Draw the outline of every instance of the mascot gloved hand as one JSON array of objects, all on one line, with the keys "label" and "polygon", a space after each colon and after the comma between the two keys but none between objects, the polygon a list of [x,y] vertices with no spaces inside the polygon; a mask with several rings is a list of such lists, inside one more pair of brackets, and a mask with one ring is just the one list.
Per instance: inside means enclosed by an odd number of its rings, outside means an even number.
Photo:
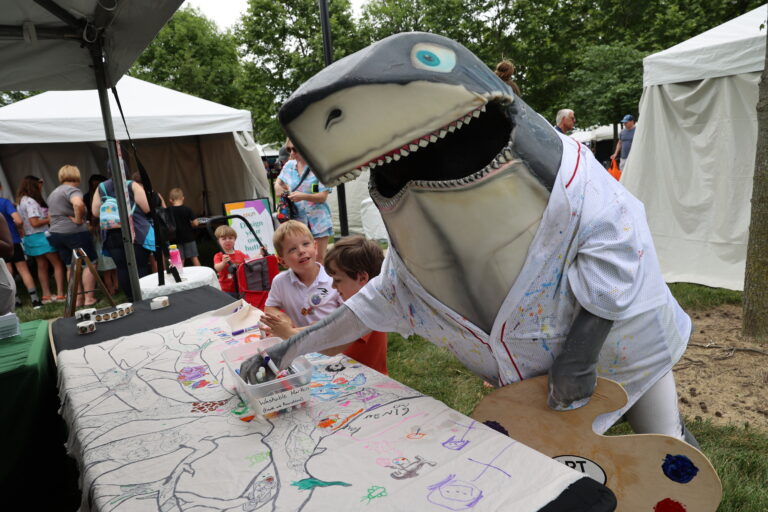
[{"label": "mascot gloved hand", "polygon": [[[293,336],[267,349],[267,353],[278,368],[283,369],[289,366],[296,357],[307,353],[320,351],[351,342],[371,332],[348,307],[342,306],[322,320]],[[262,364],[259,356],[255,356],[242,363],[239,374],[248,382],[257,382],[256,374]]]},{"label": "mascot gloved hand", "polygon": [[561,352],[554,361],[548,372],[548,404],[550,408],[557,410],[569,410],[578,408],[587,404],[592,395],[596,384],[597,372],[596,368],[600,351],[613,323],[613,322],[596,316],[586,310],[582,309],[574,321]]}]

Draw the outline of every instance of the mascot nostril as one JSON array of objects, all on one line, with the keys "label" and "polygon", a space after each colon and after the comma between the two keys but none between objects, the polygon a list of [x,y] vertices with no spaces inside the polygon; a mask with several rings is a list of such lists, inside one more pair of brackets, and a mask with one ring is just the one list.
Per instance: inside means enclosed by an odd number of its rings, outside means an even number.
[{"label": "mascot nostril", "polygon": [[620,382],[630,397],[627,408],[600,416],[594,428],[601,433],[638,402],[642,403],[626,415],[634,426],[680,438],[682,431],[671,368],[685,350],[692,324],[663,282],[642,204],[608,174],[585,147],[558,132],[526,104],[481,61],[458,42],[428,33],[403,33],[386,38],[327,67],[293,93],[280,110],[279,119],[320,180],[332,186],[370,171],[370,194],[386,225],[391,244],[381,274],[328,318],[286,341],[279,350],[284,359],[351,341],[371,330],[419,335],[451,350],[472,372],[499,386],[548,373],[550,407],[560,410],[579,407],[589,400],[598,375]]}]

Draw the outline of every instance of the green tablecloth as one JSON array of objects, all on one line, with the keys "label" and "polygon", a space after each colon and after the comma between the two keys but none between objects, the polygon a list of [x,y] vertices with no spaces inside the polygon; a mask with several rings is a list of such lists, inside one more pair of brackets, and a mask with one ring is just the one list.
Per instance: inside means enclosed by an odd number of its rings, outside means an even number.
[{"label": "green tablecloth", "polygon": [[57,411],[58,403],[56,395],[55,370],[49,343],[48,330],[48,321],[39,320],[21,324],[21,335],[0,340],[0,388],[2,395],[0,402],[0,451],[3,455],[0,459],[0,481],[5,481],[11,472],[17,472],[29,454],[30,449],[38,447],[46,441],[48,436],[58,435],[60,430],[57,420]]}]

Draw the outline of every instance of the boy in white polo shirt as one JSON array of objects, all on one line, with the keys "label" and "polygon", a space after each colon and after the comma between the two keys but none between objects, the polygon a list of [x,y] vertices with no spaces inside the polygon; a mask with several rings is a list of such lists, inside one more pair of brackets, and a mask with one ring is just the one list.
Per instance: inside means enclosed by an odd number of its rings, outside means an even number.
[{"label": "boy in white polo shirt", "polygon": [[342,298],[332,286],[332,279],[317,260],[317,251],[315,241],[308,227],[301,222],[290,220],[280,225],[274,234],[273,242],[280,264],[288,268],[274,278],[265,306],[265,313],[279,318],[281,309],[290,317],[294,327],[305,327],[324,318],[343,303]]}]

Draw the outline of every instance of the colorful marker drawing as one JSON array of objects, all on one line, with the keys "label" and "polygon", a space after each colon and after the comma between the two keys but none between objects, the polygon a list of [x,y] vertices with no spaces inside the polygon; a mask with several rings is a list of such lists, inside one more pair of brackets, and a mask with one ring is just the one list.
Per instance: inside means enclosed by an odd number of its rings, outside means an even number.
[{"label": "colorful marker drawing", "polygon": [[367,495],[363,497],[360,501],[364,501],[368,504],[374,499],[386,497],[388,493],[384,487],[374,485],[367,490]]},{"label": "colorful marker drawing", "polygon": [[[472,421],[469,426],[467,426],[460,439],[456,439],[453,435],[447,440],[442,443],[442,446],[449,449],[458,451],[461,450],[468,445],[470,441],[465,439],[466,436],[469,431],[478,427],[474,427],[476,421]],[[465,426],[459,424],[461,427]]]},{"label": "colorful marker drawing", "polygon": [[[217,325],[223,320],[206,318],[203,324],[191,318],[184,326],[170,326],[58,354],[65,415],[82,472],[83,495],[93,511],[146,509],[163,510],[180,506],[185,510],[354,510],[386,497],[386,501],[372,504],[391,510],[438,510],[438,506],[450,510],[478,509],[498,497],[515,496],[498,481],[508,479],[509,462],[492,456],[508,441],[439,402],[344,358],[343,365],[326,368],[330,360],[318,365],[313,377],[310,406],[267,417],[258,416],[236,393],[220,352],[229,347],[230,337]],[[677,458],[666,472],[682,481],[685,469]],[[390,486],[375,485],[376,479]]]},{"label": "colorful marker drawing", "polygon": [[343,486],[346,487],[353,485],[348,483],[339,481],[324,481],[314,478],[309,477],[298,481],[294,481],[291,485],[295,486],[302,490],[310,490],[316,487]]},{"label": "colorful marker drawing", "polygon": [[418,454],[412,462],[407,459],[401,457],[393,460],[394,465],[386,466],[396,470],[389,475],[394,479],[401,480],[411,478],[418,476],[418,471],[425,465],[436,466],[436,462],[426,460]]},{"label": "colorful marker drawing", "polygon": [[491,467],[511,479],[511,475],[499,467],[492,463],[501,456],[507,449],[516,443],[512,442],[494,456],[489,463],[480,462],[471,458],[467,458],[468,461],[477,463],[485,467],[471,482],[457,479],[455,474],[449,474],[446,478],[439,482],[428,487],[427,500],[431,503],[453,511],[465,510],[474,507],[484,496],[483,490],[474,483],[484,475]]}]

